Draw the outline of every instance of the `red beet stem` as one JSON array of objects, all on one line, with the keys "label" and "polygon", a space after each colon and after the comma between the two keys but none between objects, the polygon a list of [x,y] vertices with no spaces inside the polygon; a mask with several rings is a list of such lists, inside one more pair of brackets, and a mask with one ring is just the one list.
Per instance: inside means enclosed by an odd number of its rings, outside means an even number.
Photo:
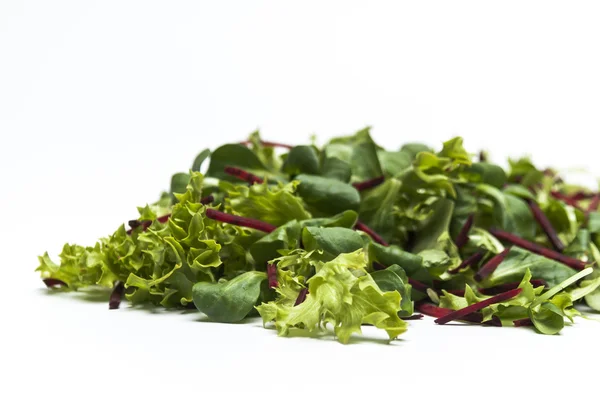
[{"label": "red beet stem", "polygon": [[547,248],[528,241],[506,231],[495,229],[491,229],[490,232],[497,238],[508,242],[525,249],[548,258],[562,263],[578,271],[585,269],[586,263],[582,261],[562,254]]},{"label": "red beet stem", "polygon": [[497,295],[490,298],[482,301],[445,315],[438,318],[434,321],[438,324],[445,324],[451,321],[462,318],[470,314],[475,313],[480,310],[489,306],[495,304],[508,300],[518,295],[522,290],[521,288],[517,288]]},{"label": "red beet stem", "polygon": [[590,202],[586,212],[587,215],[589,215],[589,213],[597,211],[600,204],[600,194],[596,194],[592,199]]},{"label": "red beet stem", "polygon": [[214,197],[213,195],[209,195],[200,199],[200,203],[205,205],[208,204],[212,203],[214,201]]},{"label": "red beet stem", "polygon": [[[266,147],[278,147],[287,149],[291,149],[294,147],[291,145],[270,141],[266,141],[260,140],[260,144]],[[252,143],[249,141],[243,141],[239,144],[245,145],[249,145]]]},{"label": "red beet stem", "polygon": [[425,316],[422,314],[416,314],[409,316],[405,317],[401,317],[402,320],[418,320],[423,318]]},{"label": "red beet stem", "polygon": [[480,281],[484,279],[492,273],[499,265],[504,259],[508,253],[510,249],[507,248],[500,253],[491,258],[491,259],[480,268],[474,276],[475,280]]},{"label": "red beet stem", "polygon": [[580,193],[580,195],[576,194],[572,196],[567,195],[562,193],[558,191],[551,191],[550,193],[554,198],[562,201],[567,204],[580,210],[585,211],[578,205],[578,200],[579,200],[586,198],[581,195],[584,193]]},{"label": "red beet stem", "polygon": [[302,288],[304,289],[301,289],[294,305],[295,306],[302,304],[306,299],[307,293],[308,295],[308,289],[306,288]]},{"label": "red beet stem", "polygon": [[524,318],[522,319],[514,320],[512,324],[516,327],[531,326],[535,326],[530,318]]},{"label": "red beet stem", "polygon": [[277,227],[262,221],[239,216],[229,214],[212,209],[206,209],[206,216],[217,221],[258,230],[269,233],[276,229]]},{"label": "red beet stem", "polygon": [[[521,282],[512,282],[498,285],[486,288],[479,288],[478,291],[483,294],[488,295],[494,295],[508,291],[517,288]],[[547,284],[544,280],[540,279],[534,279],[529,282],[534,286],[532,287],[546,286]],[[449,290],[448,292],[454,295],[459,296],[464,296],[466,290]]]},{"label": "red beet stem", "polygon": [[384,246],[389,246],[389,243],[387,242],[379,235],[365,224],[358,220],[355,226],[355,229],[362,231],[369,235],[374,241]]},{"label": "red beet stem", "polygon": [[[515,282],[511,283],[507,283],[486,288],[482,288],[478,289],[480,293],[487,295],[496,295],[510,290],[515,289],[520,285],[520,282]],[[539,279],[534,279],[530,281],[530,282],[534,288],[541,286],[546,286],[546,281]]]},{"label": "red beet stem", "polygon": [[351,184],[359,191],[362,191],[371,188],[375,187],[383,183],[385,179],[384,175],[378,177],[364,181]]},{"label": "red beet stem", "polygon": [[275,264],[273,263],[267,263],[267,273],[269,288],[275,288],[279,286],[278,284],[277,277],[277,268]]},{"label": "red beet stem", "polygon": [[455,243],[459,249],[463,247],[469,240],[469,233],[474,221],[474,213],[470,214],[465,222],[462,227],[456,239]]},{"label": "red beet stem", "polygon": [[[442,308],[430,303],[424,302],[416,303],[416,309],[420,312],[426,315],[438,318],[449,315],[455,312],[455,311],[446,308]],[[500,319],[495,316],[493,316],[492,320],[488,321],[482,323],[483,319],[483,315],[480,313],[473,313],[463,316],[458,320],[474,323],[493,326],[502,326]]]},{"label": "red beet stem", "polygon": [[122,300],[123,295],[125,287],[123,282],[119,281],[117,281],[114,286],[113,290],[110,296],[109,303],[109,309],[118,309]]},{"label": "red beet stem", "polygon": [[265,181],[262,178],[250,173],[236,167],[226,166],[224,170],[227,174],[231,175],[239,179],[247,182],[250,184],[254,184],[256,183],[261,184]]},{"label": "red beet stem", "polygon": [[49,288],[58,287],[67,287],[68,285],[64,282],[61,280],[54,278],[47,278],[43,279],[44,284]]},{"label": "red beet stem", "polygon": [[531,210],[536,220],[548,238],[552,245],[558,252],[562,252],[564,250],[565,246],[558,236],[554,228],[549,220],[541,209],[535,201],[529,199],[528,203]]},{"label": "red beet stem", "polygon": [[427,293],[427,290],[432,288],[417,280],[411,279],[413,278],[408,278],[408,280],[410,284],[414,289],[423,293]]},{"label": "red beet stem", "polygon": [[485,255],[484,251],[481,251],[481,250],[476,252],[472,255],[466,259],[462,261],[462,263],[457,267],[448,271],[448,273],[452,274],[456,274],[457,273],[461,270],[475,264],[479,263],[484,256]]}]

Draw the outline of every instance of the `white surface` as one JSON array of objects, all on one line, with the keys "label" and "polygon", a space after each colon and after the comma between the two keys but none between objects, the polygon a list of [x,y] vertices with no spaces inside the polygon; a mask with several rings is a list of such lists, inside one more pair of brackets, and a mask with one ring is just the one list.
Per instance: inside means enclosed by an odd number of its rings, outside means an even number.
[{"label": "white surface", "polygon": [[280,337],[256,324],[226,325],[198,322],[199,314],[152,314],[142,310],[107,311],[105,303],[88,303],[63,295],[47,295],[33,271],[43,250],[56,254],[65,241],[90,244],[136,214],[134,207],[155,199],[173,172],[186,170],[199,150],[242,138],[259,126],[267,139],[304,143],[313,132],[325,137],[372,125],[375,140],[392,148],[406,141],[438,142],[460,133],[471,150],[488,147],[495,159],[530,152],[540,164],[589,168],[599,174],[598,147],[600,93],[600,5],[595,2],[409,2],[387,4],[302,2],[292,5],[279,2],[33,1],[0,1],[0,165],[4,227],[1,231],[3,297],[0,392],[9,397],[43,393],[47,396],[214,396],[236,392],[240,395],[342,396],[357,392],[364,396],[500,395],[549,392],[546,396],[586,392],[593,397],[597,371],[599,323],[581,320],[558,337],[540,336],[528,330],[434,325],[430,319],[413,322],[401,341],[386,345],[363,341],[346,346],[330,341]]}]

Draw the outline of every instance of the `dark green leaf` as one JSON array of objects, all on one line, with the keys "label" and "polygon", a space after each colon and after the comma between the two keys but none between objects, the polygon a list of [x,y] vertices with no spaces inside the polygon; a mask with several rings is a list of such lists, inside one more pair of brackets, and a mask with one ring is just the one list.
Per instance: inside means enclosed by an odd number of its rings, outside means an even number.
[{"label": "dark green leaf", "polygon": [[363,194],[363,199],[360,204],[360,219],[365,223],[375,230],[386,240],[390,240],[395,232],[396,222],[393,212],[402,184],[400,181],[394,178],[389,178],[382,184],[369,190]]},{"label": "dark green leaf", "polygon": [[261,291],[261,282],[266,279],[266,273],[254,271],[250,271],[240,275],[229,281],[217,283],[199,282],[193,286],[193,301],[196,307],[214,321],[227,323],[238,322],[244,319],[251,311],[259,298]]},{"label": "dark green leaf", "polygon": [[294,176],[298,174],[319,174],[320,172],[319,161],[317,152],[313,146],[303,146],[305,145],[292,148],[286,157],[282,167],[282,171],[290,176]]},{"label": "dark green leaf", "polygon": [[300,221],[300,226],[325,227],[334,227],[353,228],[356,223],[358,219],[358,214],[354,211],[348,210],[334,216],[326,218],[314,218]]},{"label": "dark green leaf", "polygon": [[335,179],[346,183],[350,181],[352,173],[349,163],[335,157],[326,157],[323,162],[322,172],[322,176],[328,178]]},{"label": "dark green leaf", "polygon": [[399,312],[399,316],[411,316],[414,310],[414,304],[411,298],[411,286],[408,282],[408,279],[403,268],[396,264],[393,264],[385,269],[371,273],[371,276],[382,291],[398,291],[401,296],[401,311]]},{"label": "dark green leaf", "polygon": [[267,170],[265,166],[259,159],[250,149],[243,145],[237,144],[227,144],[216,149],[211,156],[209,167],[207,172],[207,176],[215,177],[223,180],[239,182],[237,178],[225,173],[225,167],[229,166],[236,167],[259,176],[263,177],[267,174]]},{"label": "dark green leaf", "polygon": [[358,210],[360,202],[360,196],[357,190],[350,185],[337,180],[316,176],[301,174],[296,177],[296,180],[300,181],[297,191],[306,203],[320,215],[334,215],[342,212],[346,210]]},{"label": "dark green leaf", "polygon": [[475,183],[482,183],[490,185],[500,189],[503,187],[507,180],[507,177],[504,169],[497,165],[489,163],[475,163],[465,170],[464,174],[469,181]]},{"label": "dark green leaf", "polygon": [[192,168],[193,169],[190,170],[199,172],[202,165],[205,160],[211,155],[211,151],[209,149],[205,149],[196,157],[193,163]]},{"label": "dark green leaf", "polygon": [[265,265],[268,261],[280,256],[279,250],[288,249],[293,249],[298,248],[300,240],[302,228],[301,224],[297,220],[292,220],[263,237],[253,244],[250,248],[250,252],[257,265]]},{"label": "dark green leaf", "polygon": [[302,232],[302,242],[304,247],[307,251],[318,250],[323,250],[326,258],[330,260],[342,253],[351,253],[363,247],[363,241],[358,233],[350,229],[337,227],[328,228],[314,227],[305,227]]},{"label": "dark green leaf", "polygon": [[533,279],[542,279],[548,283],[549,287],[553,287],[568,278],[576,274],[576,271],[563,264],[520,248],[516,247],[512,247],[505,259],[489,277],[486,284],[493,286],[498,284],[521,281],[527,269],[530,269]]}]

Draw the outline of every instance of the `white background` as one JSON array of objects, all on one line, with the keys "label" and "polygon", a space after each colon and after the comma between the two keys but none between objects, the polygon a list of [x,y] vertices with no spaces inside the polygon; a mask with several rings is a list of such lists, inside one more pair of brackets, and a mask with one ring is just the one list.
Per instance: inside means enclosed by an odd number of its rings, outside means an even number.
[{"label": "white background", "polygon": [[[2,397],[18,397],[42,393],[48,396],[241,396],[447,396],[585,393],[596,397],[599,322],[581,320],[558,336],[542,336],[526,329],[437,326],[429,319],[414,322],[402,339],[389,345],[357,339],[348,347],[329,340],[278,337],[258,323],[227,325],[199,322],[200,314],[157,313],[134,309],[108,311],[106,302],[91,303],[65,295],[47,294],[34,271],[37,256],[47,250],[56,255],[65,241],[90,244],[136,214],[135,207],[154,200],[168,185],[171,173],[186,170],[199,150],[243,138],[258,126],[267,139],[303,144],[313,132],[324,138],[372,125],[375,140],[393,149],[410,140],[438,144],[454,135],[463,135],[469,150],[490,149],[495,160],[530,152],[540,165],[588,168],[600,174],[598,135],[600,131],[600,5],[596,2],[461,1],[425,2],[339,2],[63,1],[0,1],[0,159],[2,215],[0,267],[3,284],[0,353]],[[377,331],[365,329],[367,337],[382,337]]]}]

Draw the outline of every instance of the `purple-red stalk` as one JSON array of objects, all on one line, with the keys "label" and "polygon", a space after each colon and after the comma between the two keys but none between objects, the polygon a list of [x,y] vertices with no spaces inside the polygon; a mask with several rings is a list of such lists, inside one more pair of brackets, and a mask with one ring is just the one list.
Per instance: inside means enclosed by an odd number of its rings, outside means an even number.
[{"label": "purple-red stalk", "polygon": [[200,201],[201,204],[206,205],[212,203],[214,200],[214,196],[212,195],[208,195],[208,196],[201,198]]},{"label": "purple-red stalk", "polygon": [[427,293],[427,290],[432,288],[417,280],[411,279],[413,278],[408,278],[408,280],[410,284],[414,289],[423,293]]},{"label": "purple-red stalk", "polygon": [[522,290],[521,288],[517,288],[506,292],[504,292],[490,298],[455,311],[440,317],[434,321],[438,324],[445,324],[451,321],[455,320],[460,319],[470,314],[476,313],[478,311],[491,305],[499,303],[510,299],[518,295]]},{"label": "purple-red stalk", "polygon": [[227,174],[231,175],[239,179],[247,182],[252,185],[256,183],[261,184],[265,181],[262,178],[243,170],[236,167],[226,166],[224,170]]},{"label": "purple-red stalk", "polygon": [[294,305],[295,306],[302,304],[306,299],[306,297],[308,293],[308,288],[305,288],[301,289],[297,298]]},{"label": "purple-red stalk", "polygon": [[[262,141],[261,139],[260,143],[264,146],[269,147],[277,147],[289,149],[291,149],[294,147],[291,145],[268,141]],[[244,145],[248,145],[252,143],[249,141],[243,141],[240,144]]]},{"label": "purple-red stalk", "polygon": [[589,217],[589,213],[597,211],[600,204],[600,194],[596,194],[592,199],[589,204],[587,209],[586,213]]},{"label": "purple-red stalk", "polygon": [[44,284],[49,288],[58,287],[67,287],[68,285],[64,282],[61,280],[54,278],[47,278],[43,279]]},{"label": "purple-red stalk", "polygon": [[389,243],[387,242],[379,235],[365,224],[360,221],[356,221],[355,229],[359,230],[366,233],[368,235],[376,242],[384,246],[389,246]]},{"label": "purple-red stalk", "polygon": [[123,282],[119,281],[118,280],[115,284],[112,292],[109,299],[109,309],[118,309],[122,300],[123,295],[125,287]]},{"label": "purple-red stalk", "polygon": [[385,179],[384,175],[378,177],[364,181],[351,184],[359,191],[361,191],[375,187],[383,183]]},{"label": "purple-red stalk", "polygon": [[479,153],[479,162],[487,162],[487,155],[485,151],[483,150],[482,149]]},{"label": "purple-red stalk", "polygon": [[484,256],[485,252],[481,250],[476,252],[472,255],[466,259],[462,261],[462,263],[457,267],[448,271],[448,273],[452,274],[456,274],[461,270],[475,264],[479,263]]},{"label": "purple-red stalk", "polygon": [[244,217],[229,214],[212,209],[206,209],[206,216],[211,219],[221,222],[258,230],[268,233],[274,231],[277,227],[270,224],[262,221]]},{"label": "purple-red stalk", "polygon": [[277,277],[277,268],[275,264],[270,262],[268,263],[267,264],[267,272],[268,282],[269,288],[275,288],[279,286],[278,284]]},{"label": "purple-red stalk", "polygon": [[484,279],[492,273],[499,265],[504,259],[508,253],[510,249],[508,248],[497,254],[493,257],[480,268],[474,276],[475,280],[480,281]]},{"label": "purple-red stalk", "polygon": [[528,203],[534,217],[548,238],[552,245],[558,252],[562,252],[564,250],[565,246],[558,236],[555,230],[550,221],[535,201],[529,199]]},{"label": "purple-red stalk", "polygon": [[515,235],[502,230],[492,229],[489,231],[497,238],[501,240],[506,241],[520,247],[545,257],[562,263],[578,271],[584,270],[587,264],[582,261],[562,254],[547,248],[528,241]]},{"label": "purple-red stalk", "polygon": [[530,318],[524,318],[522,319],[514,320],[512,324],[516,327],[531,326],[535,326]]},{"label": "purple-red stalk", "polygon": [[[426,315],[438,318],[445,316],[448,316],[454,312],[452,309],[442,308],[433,304],[426,302],[419,302],[415,304],[415,308],[420,312]],[[502,326],[501,322],[499,318],[495,316],[489,321],[483,322],[483,315],[480,313],[470,313],[460,318],[459,320],[468,322],[473,323],[500,327]]]},{"label": "purple-red stalk", "polygon": [[582,209],[578,203],[578,201],[585,198],[586,197],[581,195],[587,195],[584,193],[578,193],[572,196],[567,195],[562,193],[558,191],[551,191],[550,194],[556,199],[560,200],[569,205],[582,211],[586,210]]},{"label": "purple-red stalk", "polygon": [[[494,295],[502,293],[510,290],[515,289],[520,285],[520,282],[512,282],[498,285],[486,288],[478,288],[478,292],[487,295]],[[529,281],[534,287],[547,286],[547,284],[544,280],[540,279],[533,279]],[[464,296],[466,290],[449,290],[448,292],[454,295],[460,296]]]},{"label": "purple-red stalk", "polygon": [[474,221],[474,213],[470,214],[465,222],[462,227],[456,239],[455,245],[460,249],[469,241],[469,233]]}]

